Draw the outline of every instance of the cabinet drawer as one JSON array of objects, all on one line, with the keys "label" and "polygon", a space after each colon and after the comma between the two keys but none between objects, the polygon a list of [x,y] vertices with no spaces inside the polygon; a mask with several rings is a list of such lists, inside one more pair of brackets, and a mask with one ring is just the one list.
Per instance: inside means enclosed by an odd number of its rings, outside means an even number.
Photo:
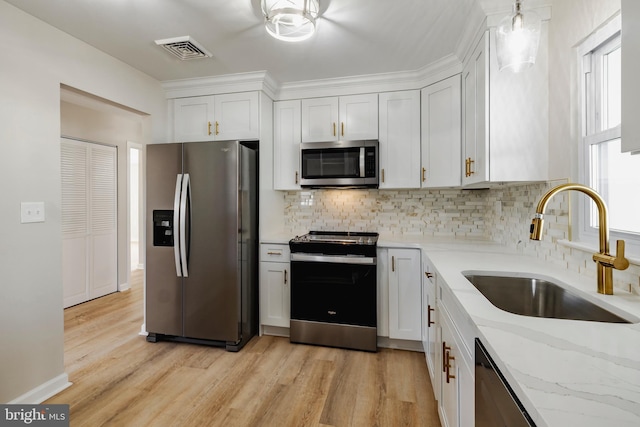
[{"label": "cabinet drawer", "polygon": [[281,262],[290,262],[290,252],[288,244],[260,244],[260,261]]}]

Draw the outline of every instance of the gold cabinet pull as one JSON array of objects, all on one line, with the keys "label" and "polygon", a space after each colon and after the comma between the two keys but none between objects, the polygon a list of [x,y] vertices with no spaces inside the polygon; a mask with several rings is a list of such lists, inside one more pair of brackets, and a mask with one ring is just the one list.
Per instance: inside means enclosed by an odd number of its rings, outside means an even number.
[{"label": "gold cabinet pull", "polygon": [[435,324],[435,322],[431,320],[431,313],[435,311],[435,309],[430,306],[432,305],[428,305],[427,318],[427,326],[429,327],[434,324]]},{"label": "gold cabinet pull", "polygon": [[333,136],[336,136],[336,124],[337,123],[333,122]]},{"label": "gold cabinet pull", "polygon": [[381,171],[381,179],[384,184],[385,181],[385,172],[384,167]]},{"label": "gold cabinet pull", "polygon": [[297,170],[295,173],[295,184],[298,184],[299,182],[299,173]]},{"label": "gold cabinet pull", "polygon": [[287,279],[287,271],[285,268],[284,273],[284,284],[286,285],[288,280]]},{"label": "gold cabinet pull", "polygon": [[425,272],[425,276],[430,279],[431,278],[433,278],[433,274],[429,272]]},{"label": "gold cabinet pull", "polygon": [[219,124],[216,120],[215,125],[215,135],[218,135],[219,133]]},{"label": "gold cabinet pull", "polygon": [[422,182],[426,182],[426,168],[423,167],[422,170]]},{"label": "gold cabinet pull", "polygon": [[452,367],[451,361],[456,359],[451,354],[451,347],[447,346],[443,341],[443,355],[444,371],[446,374],[446,382],[449,383],[451,379],[455,379],[457,377],[450,373]]},{"label": "gold cabinet pull", "polygon": [[341,122],[341,136],[344,136],[344,122]]},{"label": "gold cabinet pull", "polygon": [[267,254],[270,255],[276,255],[281,256],[282,254],[282,252],[276,251],[268,251]]},{"label": "gold cabinet pull", "polygon": [[465,176],[468,177],[469,177],[475,173],[476,172],[472,170],[471,165],[475,163],[475,161],[470,158],[472,157],[470,157],[465,160]]},{"label": "gold cabinet pull", "polygon": [[208,135],[211,135],[212,134],[211,129],[211,122],[209,121],[207,125],[208,126],[207,129]]},{"label": "gold cabinet pull", "polygon": [[392,256],[392,272],[395,272],[395,256]]}]

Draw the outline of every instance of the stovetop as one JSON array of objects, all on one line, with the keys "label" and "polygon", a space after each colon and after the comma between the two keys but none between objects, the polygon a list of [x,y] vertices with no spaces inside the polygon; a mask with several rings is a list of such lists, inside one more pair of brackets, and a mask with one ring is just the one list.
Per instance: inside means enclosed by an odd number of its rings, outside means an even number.
[{"label": "stovetop", "polygon": [[288,243],[292,252],[319,254],[375,256],[378,237],[378,233],[364,232],[317,231],[310,231],[309,233],[301,236],[297,236]]},{"label": "stovetop", "polygon": [[377,245],[378,233],[364,232],[347,232],[325,231],[310,231],[309,233],[301,236],[296,236],[291,242],[315,242],[324,243],[347,244],[370,245]]}]

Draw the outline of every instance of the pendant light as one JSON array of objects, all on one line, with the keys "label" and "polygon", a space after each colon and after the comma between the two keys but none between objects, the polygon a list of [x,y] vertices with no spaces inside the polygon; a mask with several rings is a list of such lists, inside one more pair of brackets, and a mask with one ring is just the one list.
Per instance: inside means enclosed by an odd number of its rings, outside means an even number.
[{"label": "pendant light", "polygon": [[537,53],[540,39],[541,18],[534,12],[529,10],[524,13],[521,9],[522,0],[516,0],[513,9],[513,13],[503,18],[500,22],[496,32],[496,47],[499,70],[509,69],[514,72],[518,72],[530,67],[535,63]]},{"label": "pendant light", "polygon": [[301,41],[310,38],[314,33],[316,29],[316,18],[318,17],[319,9],[318,0],[262,0],[262,10],[265,17],[265,26],[266,30],[269,34],[277,39],[285,41]]}]

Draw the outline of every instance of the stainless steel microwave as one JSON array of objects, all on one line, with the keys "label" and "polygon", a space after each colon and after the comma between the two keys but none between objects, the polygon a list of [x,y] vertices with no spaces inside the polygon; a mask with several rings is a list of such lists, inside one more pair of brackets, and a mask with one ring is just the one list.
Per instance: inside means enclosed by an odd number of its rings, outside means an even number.
[{"label": "stainless steel microwave", "polygon": [[301,143],[301,176],[300,183],[302,187],[311,188],[334,187],[359,188],[378,188],[378,148],[379,144],[377,140],[359,140],[355,141],[346,141],[305,143]]}]

